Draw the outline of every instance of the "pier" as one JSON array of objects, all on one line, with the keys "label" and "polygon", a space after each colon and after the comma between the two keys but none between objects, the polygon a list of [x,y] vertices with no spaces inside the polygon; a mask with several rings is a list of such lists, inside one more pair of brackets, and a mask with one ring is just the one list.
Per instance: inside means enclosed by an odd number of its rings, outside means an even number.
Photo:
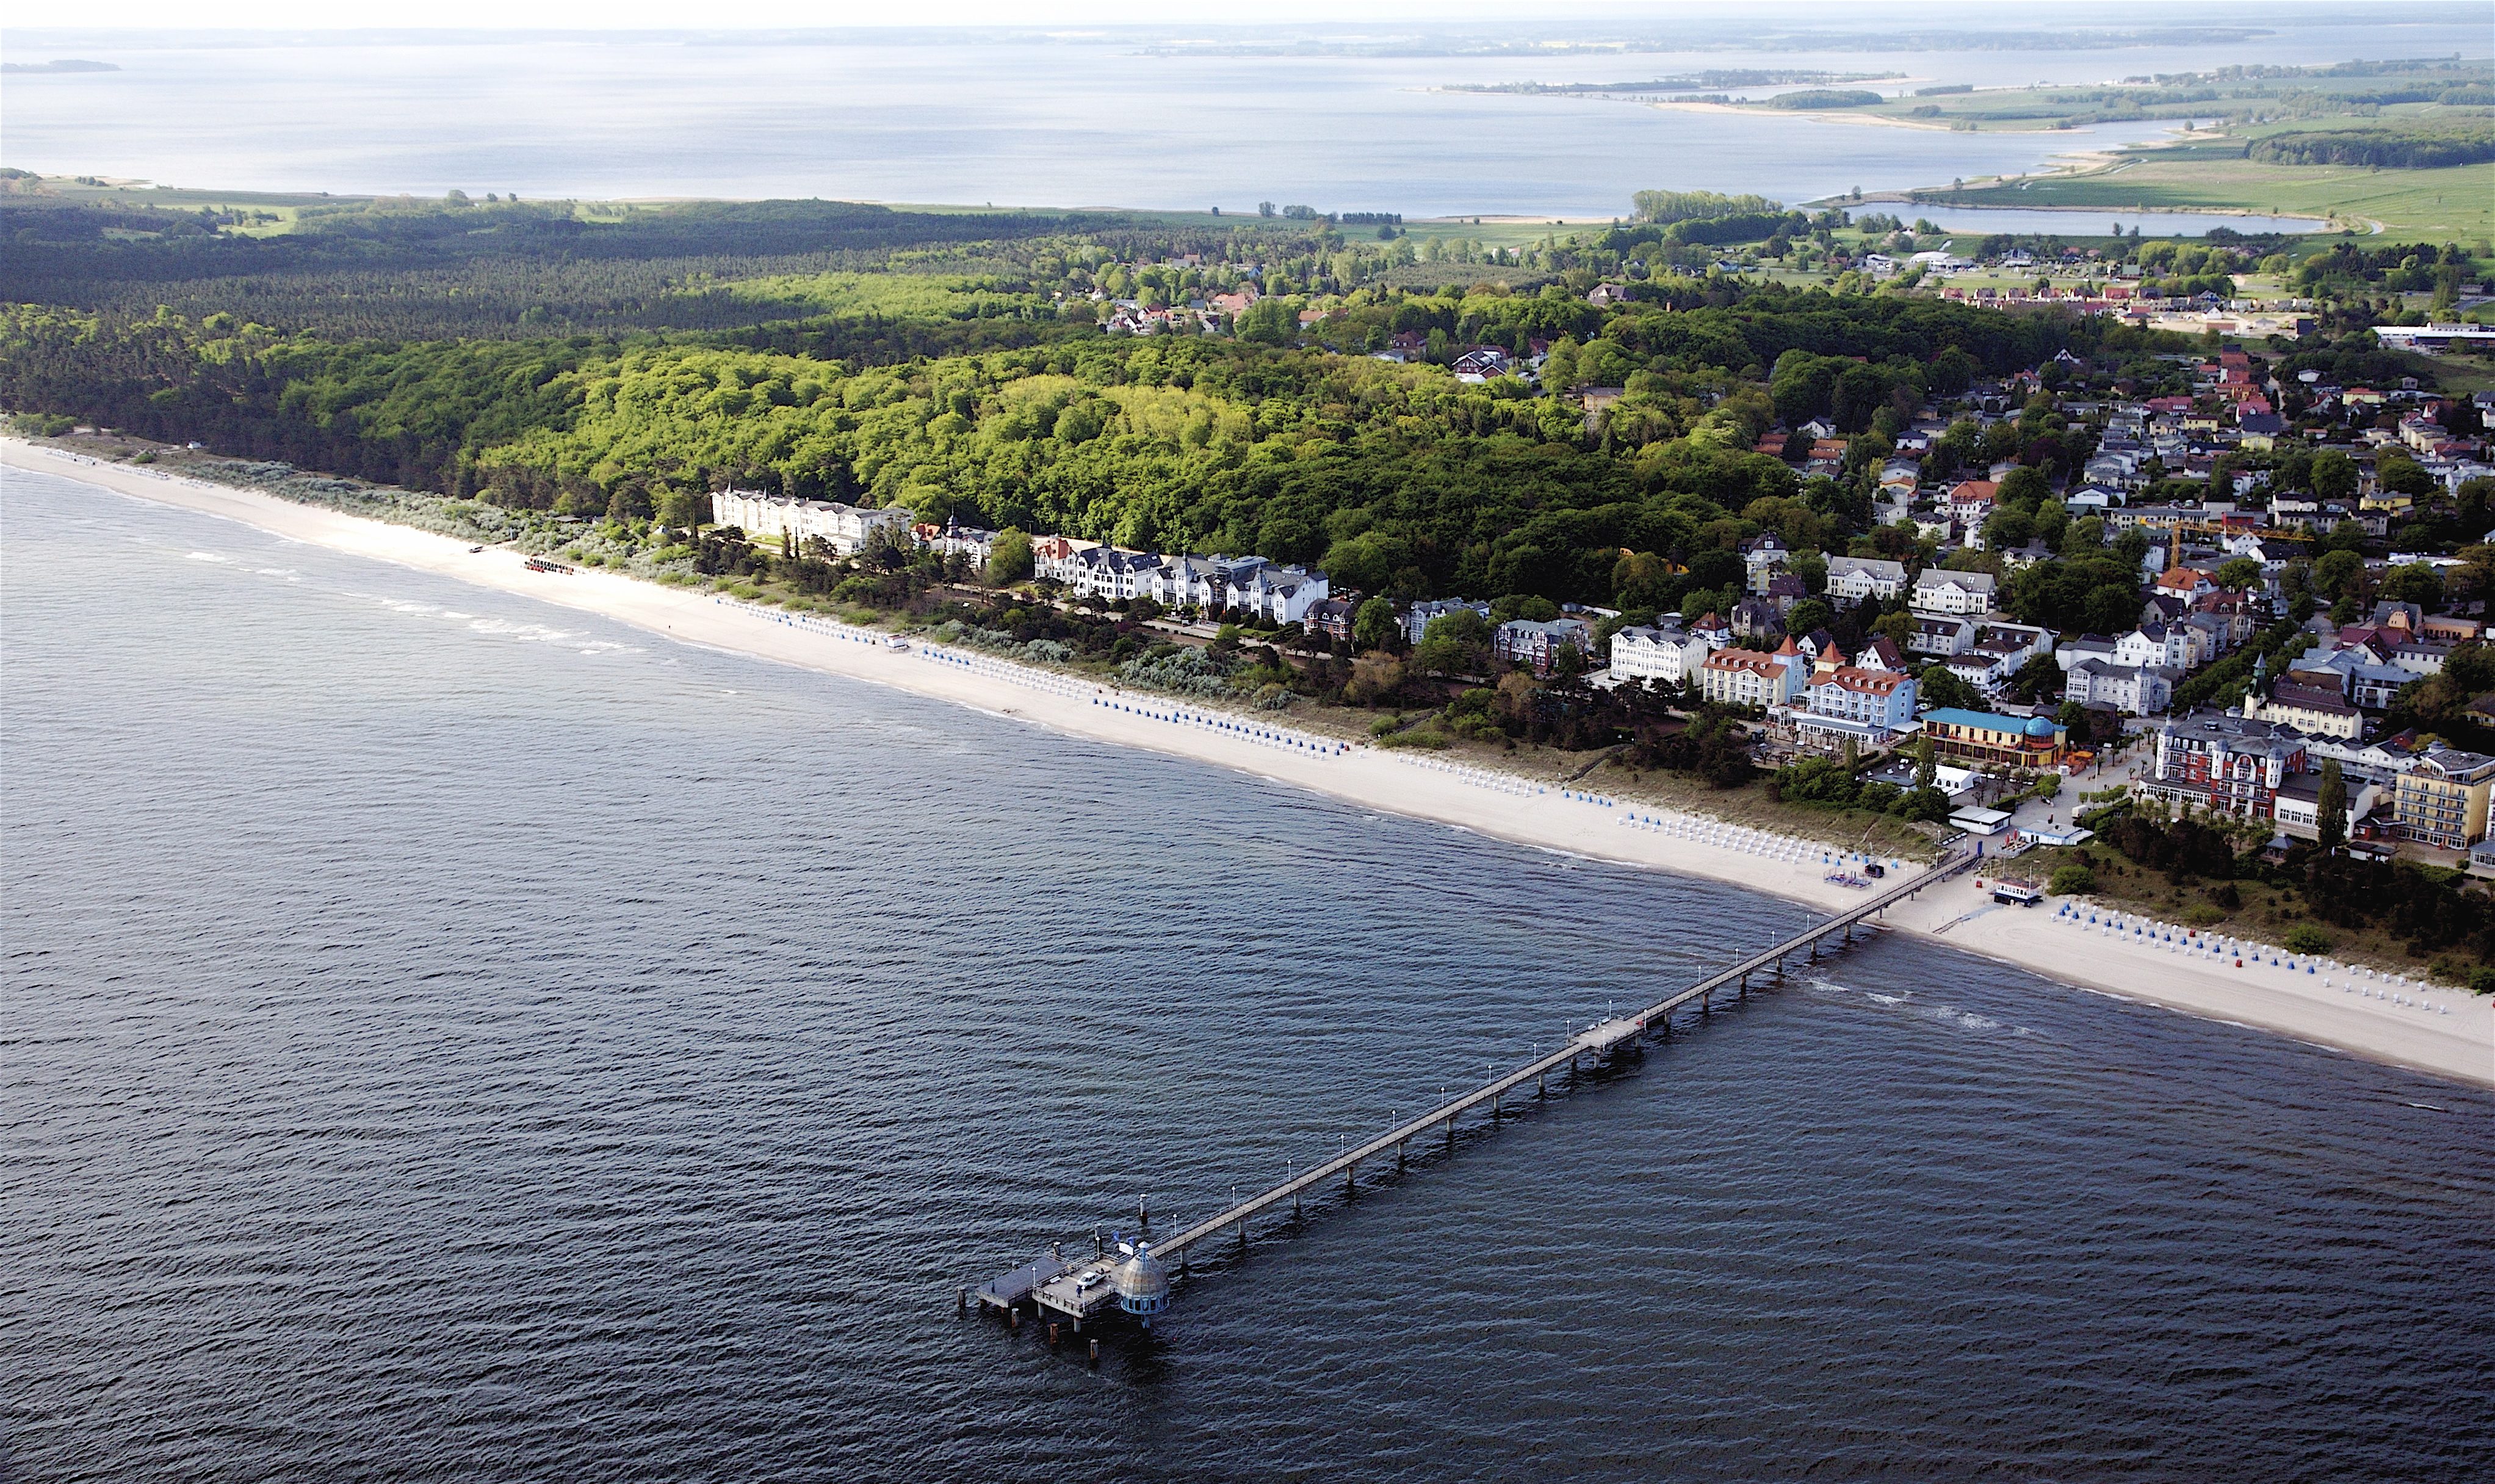
[{"label": "pier", "polygon": [[[1308,1170],[1160,1240],[1145,1240],[1154,1258],[1186,1273],[1189,1252],[1228,1234],[1244,1248],[1251,1221],[1288,1203],[1296,1217],[1307,1197],[1329,1190],[1339,1179],[1346,1194],[1356,1190],[1361,1166],[1391,1158],[1401,1170],[1415,1140],[1436,1140],[1452,1151],[1460,1120],[1486,1107],[1494,1124],[1506,1099],[1529,1089],[1532,1097],[1547,1096],[1547,1080],[1555,1071],[1570,1075],[1656,1031],[1668,1036],[1675,1014],[1695,1003],[1705,1014],[1719,994],[1746,995],[1752,976],[1781,974],[1788,960],[1800,957],[1814,961],[1824,952],[1848,943],[1890,907],[1969,870],[1982,859],[1975,850],[1955,851],[1936,866],[1636,1011],[1588,1026],[1551,1053],[1537,1057]],[[958,1290],[957,1308],[1000,1311],[1017,1327],[1026,1302],[1036,1318],[1067,1320],[1078,1335],[1086,1321],[1119,1305],[1114,1272],[1130,1254],[1114,1249],[1095,1231],[1091,1252],[1068,1257],[1058,1248],[977,1287]],[[1150,1239],[1150,1212],[1138,1206],[1139,1239]]]}]

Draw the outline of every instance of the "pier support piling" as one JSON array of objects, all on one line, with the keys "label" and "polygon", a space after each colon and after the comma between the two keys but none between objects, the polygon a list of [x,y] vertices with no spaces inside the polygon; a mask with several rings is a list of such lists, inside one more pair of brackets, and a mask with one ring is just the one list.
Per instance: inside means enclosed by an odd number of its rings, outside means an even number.
[{"label": "pier support piling", "polygon": [[957,1315],[967,1314],[969,1291],[967,1287],[957,1288]]}]

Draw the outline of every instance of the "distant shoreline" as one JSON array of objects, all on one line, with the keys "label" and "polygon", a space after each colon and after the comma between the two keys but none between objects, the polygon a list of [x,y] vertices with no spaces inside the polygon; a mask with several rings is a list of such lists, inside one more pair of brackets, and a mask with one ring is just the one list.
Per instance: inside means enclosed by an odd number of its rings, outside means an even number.
[{"label": "distant shoreline", "polygon": [[[1720,881],[1826,911],[1853,904],[1855,892],[1821,880],[1822,868],[1623,824],[1623,809],[1566,799],[1556,791],[1526,793],[1473,788],[1406,756],[1364,747],[1334,757],[1308,756],[1203,727],[1181,727],[1095,701],[1092,693],[1118,694],[1089,682],[1035,690],[981,670],[932,663],[915,652],[844,641],[792,624],[768,608],[598,571],[557,575],[529,571],[518,553],[336,511],[269,495],[97,460],[14,438],[0,440],[0,468],[51,474],[140,499],[234,520],[278,536],[599,614],[666,638],[874,683],[1101,742],[1142,748],[1268,779],[1374,810],[1445,824],[1529,847]],[[1892,912],[1889,926],[2075,986],[2248,1026],[2466,1083],[2495,1088],[2495,1003],[2451,990],[2449,1016],[2393,1007],[2278,970],[2250,970],[2088,933],[2042,909],[1998,908],[1970,878],[1958,878]],[[1165,711],[1179,704],[1164,696],[1121,696]]]}]

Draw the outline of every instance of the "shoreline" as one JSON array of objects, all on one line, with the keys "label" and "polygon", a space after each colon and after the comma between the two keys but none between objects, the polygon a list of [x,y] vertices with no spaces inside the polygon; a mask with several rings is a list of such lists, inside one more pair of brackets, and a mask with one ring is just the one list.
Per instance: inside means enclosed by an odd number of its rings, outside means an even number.
[{"label": "shoreline", "polygon": [[[1816,844],[1789,853],[1772,837],[1725,828],[1743,844],[1714,844],[1684,830],[1632,827],[1632,806],[1602,803],[1557,788],[1481,787],[1432,759],[1360,746],[1337,753],[1274,745],[1235,729],[1171,723],[1168,714],[1233,715],[1153,693],[1121,693],[1091,681],[978,656],[978,665],[932,663],[928,651],[860,643],[771,608],[593,570],[555,575],[527,570],[519,553],[498,546],[472,553],[466,541],[260,493],[95,459],[12,438],[0,439],[0,469],[50,474],[139,499],[233,520],[277,536],[589,612],[665,637],[888,687],[1073,735],[1227,768],[1371,809],[1560,853],[1720,881],[1825,912],[1860,900],[1850,888],[1826,881]],[[2281,967],[2240,968],[2089,933],[2051,910],[1997,907],[1975,883],[1981,869],[1890,911],[1889,927],[2080,988],[2258,1029],[2480,1087],[2495,1088],[2495,1004],[2459,990],[2432,992],[2448,1013],[2381,1002]]]}]

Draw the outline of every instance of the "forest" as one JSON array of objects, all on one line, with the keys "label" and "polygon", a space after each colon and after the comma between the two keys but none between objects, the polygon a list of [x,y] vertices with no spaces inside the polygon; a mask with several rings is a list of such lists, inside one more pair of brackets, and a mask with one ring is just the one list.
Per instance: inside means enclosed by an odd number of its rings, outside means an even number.
[{"label": "forest", "polygon": [[2264,163],[2300,166],[2338,165],[2381,169],[2435,169],[2495,161],[2495,128],[2443,130],[2362,128],[2346,130],[2291,132],[2258,139],[2248,146],[2248,158]]},{"label": "forest", "polygon": [[1538,295],[1382,294],[1353,313],[1475,341],[1557,329],[1554,357],[1629,388],[1597,437],[1575,407],[1512,380],[1468,386],[1438,368],[1218,337],[1100,336],[878,364],[820,356],[785,332],[394,342],[277,334],[220,313],[199,323],[170,312],[116,325],[72,309],[16,307],[0,313],[0,396],[9,406],[100,422],[144,436],[523,508],[648,516],[665,497],[733,484],[914,509],[922,517],[1323,564],[1341,583],[1367,590],[1609,602],[1624,549],[1681,567],[1765,522],[1841,540],[1868,514],[1860,492],[1747,450],[1771,418],[1826,416],[1873,438],[1924,394],[2133,333],[2088,321],[2010,316],[1920,298],[1842,298],[1818,291],[1754,290],[1724,305],[1632,302],[1606,316],[1556,287]]}]

